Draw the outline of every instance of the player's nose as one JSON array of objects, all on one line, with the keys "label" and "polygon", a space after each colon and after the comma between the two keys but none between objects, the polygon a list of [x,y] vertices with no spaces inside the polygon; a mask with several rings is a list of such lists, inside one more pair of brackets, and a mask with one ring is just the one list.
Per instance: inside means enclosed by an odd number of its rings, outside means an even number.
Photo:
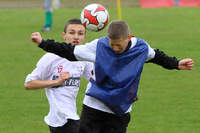
[{"label": "player's nose", "polygon": [[77,35],[76,33],[74,36],[75,39],[78,39],[79,37],[78,33]]}]

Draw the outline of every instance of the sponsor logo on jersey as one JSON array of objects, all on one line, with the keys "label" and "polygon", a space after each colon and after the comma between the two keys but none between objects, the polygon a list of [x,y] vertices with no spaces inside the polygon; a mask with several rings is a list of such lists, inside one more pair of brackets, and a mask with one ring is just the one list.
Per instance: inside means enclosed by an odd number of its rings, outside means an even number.
[{"label": "sponsor logo on jersey", "polygon": [[[65,81],[62,85],[56,86],[51,87],[54,88],[55,88],[67,86],[72,86],[79,87],[80,83],[80,77],[70,77],[69,79]],[[58,76],[56,76],[54,75],[52,80],[55,80],[60,77]]]},{"label": "sponsor logo on jersey", "polygon": [[61,73],[63,69],[63,67],[64,66],[60,65],[57,67],[58,73]]}]

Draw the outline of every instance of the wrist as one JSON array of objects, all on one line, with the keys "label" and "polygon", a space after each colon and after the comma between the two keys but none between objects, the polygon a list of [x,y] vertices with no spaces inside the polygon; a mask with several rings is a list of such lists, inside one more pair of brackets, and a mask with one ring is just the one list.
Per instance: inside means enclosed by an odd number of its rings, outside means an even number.
[{"label": "wrist", "polygon": [[46,40],[43,40],[43,38],[39,44],[38,42],[38,47],[43,48],[45,45]]},{"label": "wrist", "polygon": [[181,70],[180,65],[180,60],[177,60],[177,69],[176,67],[177,70]]}]

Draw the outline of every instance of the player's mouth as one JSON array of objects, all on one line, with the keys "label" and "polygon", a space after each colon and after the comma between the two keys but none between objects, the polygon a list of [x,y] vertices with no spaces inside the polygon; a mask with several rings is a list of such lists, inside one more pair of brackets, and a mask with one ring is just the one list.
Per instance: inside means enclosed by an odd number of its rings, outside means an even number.
[{"label": "player's mouth", "polygon": [[72,43],[75,45],[79,44],[79,41],[73,41]]}]

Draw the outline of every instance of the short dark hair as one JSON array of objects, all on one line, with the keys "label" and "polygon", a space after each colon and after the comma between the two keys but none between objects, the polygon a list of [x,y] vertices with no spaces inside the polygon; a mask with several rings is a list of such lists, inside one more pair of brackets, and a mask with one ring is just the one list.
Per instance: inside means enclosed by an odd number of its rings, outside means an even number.
[{"label": "short dark hair", "polygon": [[81,20],[77,18],[73,18],[73,19],[68,20],[66,24],[65,23],[64,32],[66,32],[66,30],[69,24],[81,24],[82,26]]},{"label": "short dark hair", "polygon": [[108,31],[108,36],[109,38],[114,40],[116,39],[120,39],[122,37],[123,39],[127,39],[129,34],[130,34],[130,32],[128,24],[126,22],[119,20],[115,20],[113,21],[109,24]]}]

